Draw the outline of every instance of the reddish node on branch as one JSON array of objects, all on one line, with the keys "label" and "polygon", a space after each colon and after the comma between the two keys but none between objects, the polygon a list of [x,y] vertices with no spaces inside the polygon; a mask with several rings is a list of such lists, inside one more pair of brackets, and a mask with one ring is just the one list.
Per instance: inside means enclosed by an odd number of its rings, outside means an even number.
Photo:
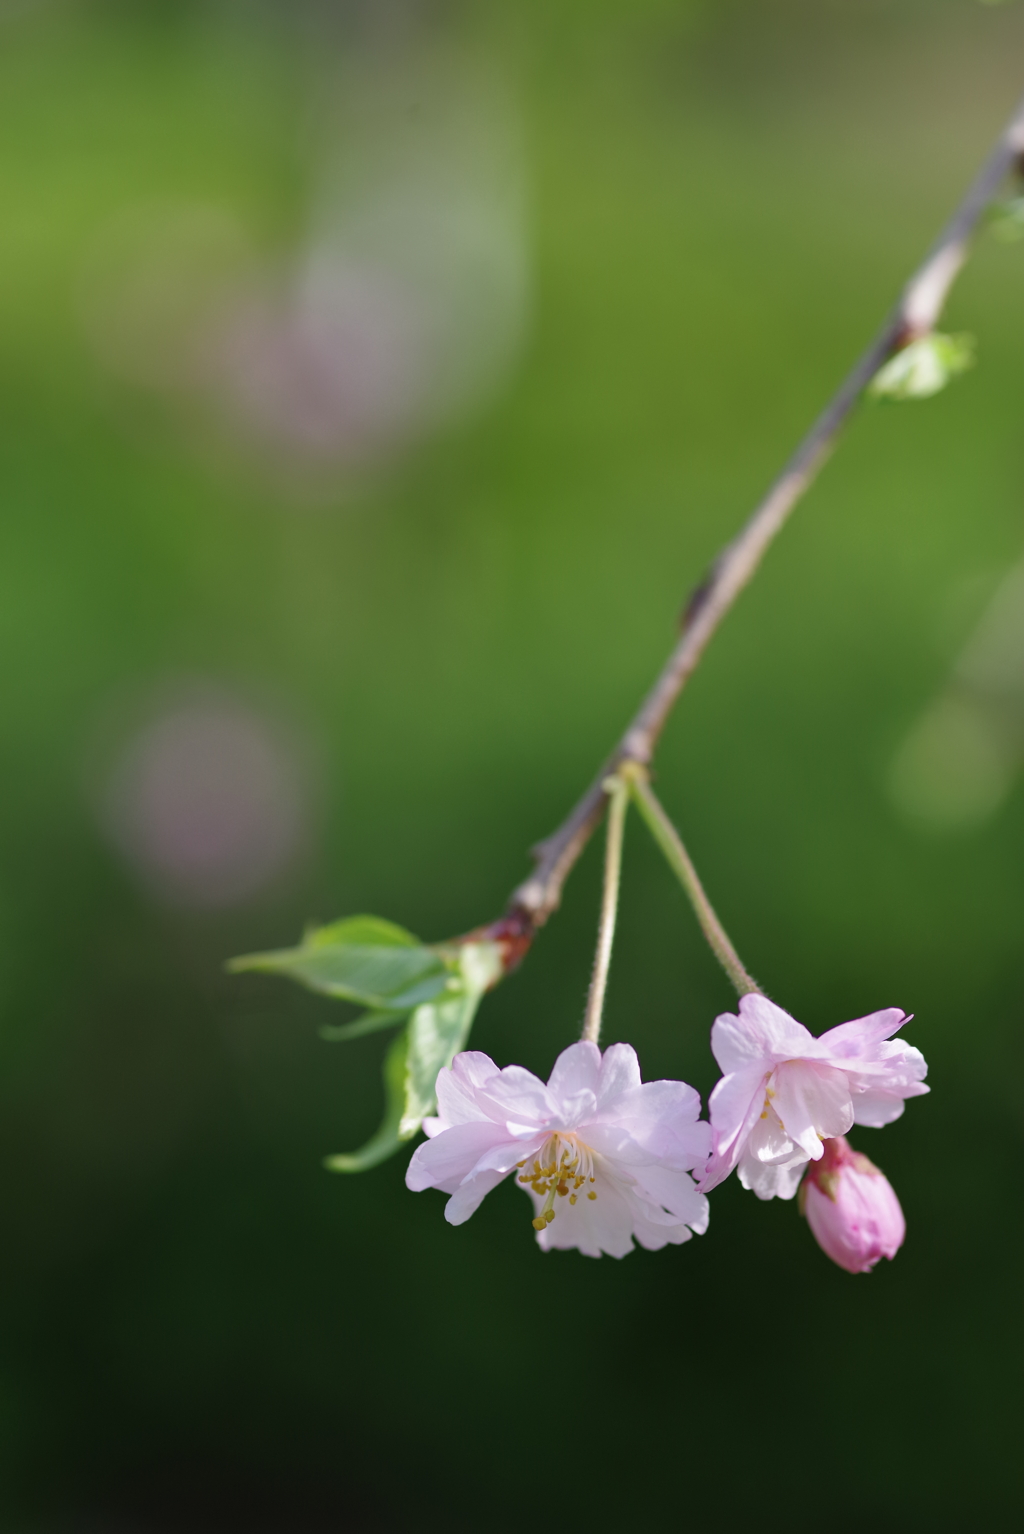
[{"label": "reddish node on branch", "polygon": [[478,942],[493,942],[499,947],[502,966],[502,978],[515,970],[525,957],[532,943],[536,930],[536,926],[530,914],[520,907],[514,907],[502,917],[491,923],[476,929],[457,940],[459,943]]},{"label": "reddish node on branch", "polygon": [[915,324],[909,320],[905,320],[894,329],[889,348],[888,355],[893,356],[915,342],[921,339],[930,332],[930,327]]}]

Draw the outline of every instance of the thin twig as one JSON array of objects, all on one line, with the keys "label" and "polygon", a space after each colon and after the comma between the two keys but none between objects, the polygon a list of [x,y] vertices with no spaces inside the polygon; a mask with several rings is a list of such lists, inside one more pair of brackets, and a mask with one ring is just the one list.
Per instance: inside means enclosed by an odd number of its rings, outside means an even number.
[{"label": "thin twig", "polygon": [[746,970],[708,898],[693,864],[677,830],[650,786],[646,770],[638,764],[628,764],[622,768],[633,797],[654,838],[683,886],[707,941],[740,996],[752,993],[761,993],[761,989]]},{"label": "thin twig", "polygon": [[596,952],[581,1038],[596,1044],[599,1038],[617,913],[625,819],[630,790],[623,778],[616,777],[607,781],[603,789],[609,800],[609,806],[603,891]]},{"label": "thin twig", "polygon": [[904,289],[895,310],[811,428],[775,483],[735,539],[723,549],[687,606],[681,635],[654,685],[597,778],[556,831],[535,847],[535,872],[514,891],[509,903],[509,918],[535,930],[558,907],[564,882],[605,811],[604,781],[625,761],[649,764],[667,717],[719,624],[756,571],[765,552],[833,448],[840,431],[867,386],[883,364],[901,347],[929,333],[937,322],[954,279],[967,258],[969,240],[999,186],[1015,165],[1024,166],[1024,99],[930,253]]}]

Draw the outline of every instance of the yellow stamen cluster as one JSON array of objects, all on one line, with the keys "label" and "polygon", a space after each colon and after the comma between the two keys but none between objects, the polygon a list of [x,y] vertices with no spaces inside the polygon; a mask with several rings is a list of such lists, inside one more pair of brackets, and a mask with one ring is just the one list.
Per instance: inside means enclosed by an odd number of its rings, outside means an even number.
[{"label": "yellow stamen cluster", "polygon": [[[592,1171],[592,1157],[586,1147],[582,1147],[573,1137],[564,1139],[557,1134],[551,1136],[528,1169],[526,1160],[517,1164],[520,1171],[519,1182],[545,1201],[540,1213],[532,1222],[535,1229],[542,1230],[555,1219],[554,1203],[557,1197],[568,1197],[570,1205],[575,1205],[581,1188],[596,1181]],[[597,1194],[592,1189],[587,1192],[588,1200],[596,1200]]]},{"label": "yellow stamen cluster", "polygon": [[[763,1112],[759,1116],[763,1120],[768,1118],[771,1101],[776,1095],[775,1090],[767,1086],[765,1095]],[[780,1127],[785,1127],[780,1118],[779,1119]],[[776,1117],[778,1117],[777,1110],[776,1111]]]}]

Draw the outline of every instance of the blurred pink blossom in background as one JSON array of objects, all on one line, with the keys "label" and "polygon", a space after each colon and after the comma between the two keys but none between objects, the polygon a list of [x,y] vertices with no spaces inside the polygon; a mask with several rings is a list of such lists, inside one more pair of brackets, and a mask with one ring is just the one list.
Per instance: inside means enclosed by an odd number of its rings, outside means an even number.
[{"label": "blurred pink blossom in background", "polygon": [[281,487],[332,495],[346,477],[386,463],[410,444],[484,408],[506,380],[523,344],[531,291],[524,172],[516,101],[492,60],[463,47],[411,47],[401,34],[337,37],[328,27],[309,65],[312,109],[300,143],[310,190],[297,235],[274,254],[224,206],[163,203],[128,208],[98,231],[82,271],[82,312],[85,329],[105,370],[124,384],[162,394],[199,439],[214,437]]},{"label": "blurred pink blossom in background", "polygon": [[306,841],[310,807],[308,755],[291,728],[234,695],[209,683],[195,683],[150,697],[144,721],[128,729],[99,794],[100,819],[109,837],[148,888],[163,898],[181,904],[208,907],[231,905],[260,892],[291,864]]}]

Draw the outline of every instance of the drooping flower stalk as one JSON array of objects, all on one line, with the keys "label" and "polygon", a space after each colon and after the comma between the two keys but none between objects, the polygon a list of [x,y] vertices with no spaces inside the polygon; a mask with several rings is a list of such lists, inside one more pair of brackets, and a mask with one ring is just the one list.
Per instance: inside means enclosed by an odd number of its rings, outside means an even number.
[{"label": "drooping flower stalk", "polygon": [[629,800],[629,786],[619,775],[605,780],[605,791],[610,797],[606,841],[603,891],[597,944],[581,1039],[596,1044],[599,1039],[617,912],[625,818]]},{"label": "drooping flower stalk", "polygon": [[761,989],[746,970],[705,892],[695,868],[678,833],[651,787],[646,770],[634,762],[620,768],[620,774],[628,783],[630,792],[653,836],[689,899],[708,943],[739,995],[761,994]]}]

